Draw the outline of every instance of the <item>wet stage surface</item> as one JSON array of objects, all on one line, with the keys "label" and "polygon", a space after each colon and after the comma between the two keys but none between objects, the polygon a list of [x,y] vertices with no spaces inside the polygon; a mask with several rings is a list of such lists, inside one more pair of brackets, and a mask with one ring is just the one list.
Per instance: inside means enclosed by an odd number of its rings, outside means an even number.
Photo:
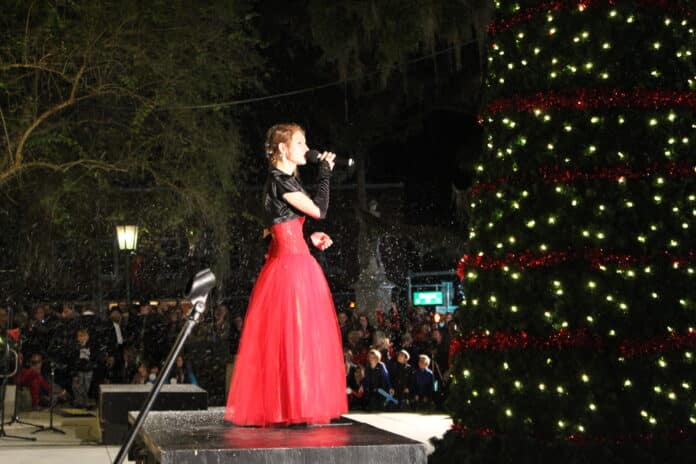
[{"label": "wet stage surface", "polygon": [[311,463],[315,462],[328,463],[426,463],[426,449],[422,443],[364,424],[343,419],[329,425],[285,428],[278,427],[270,428],[242,427],[231,425],[223,420],[224,408],[213,408],[206,411],[154,411],[149,414],[137,440],[140,445],[140,452],[146,454],[149,460],[166,464],[211,463]]}]

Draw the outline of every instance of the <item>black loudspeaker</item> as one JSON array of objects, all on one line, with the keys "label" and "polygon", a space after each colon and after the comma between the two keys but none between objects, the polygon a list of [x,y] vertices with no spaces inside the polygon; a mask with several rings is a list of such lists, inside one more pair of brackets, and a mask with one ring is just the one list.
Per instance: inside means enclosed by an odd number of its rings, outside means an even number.
[{"label": "black loudspeaker", "polygon": [[[127,438],[129,428],[128,419],[128,412],[140,410],[152,387],[151,384],[104,384],[99,386],[99,398],[98,402],[99,420],[102,433],[102,444],[119,445]],[[152,409],[160,411],[191,410],[208,410],[208,395],[207,391],[195,385],[185,384],[176,384],[174,385],[164,385]]]}]

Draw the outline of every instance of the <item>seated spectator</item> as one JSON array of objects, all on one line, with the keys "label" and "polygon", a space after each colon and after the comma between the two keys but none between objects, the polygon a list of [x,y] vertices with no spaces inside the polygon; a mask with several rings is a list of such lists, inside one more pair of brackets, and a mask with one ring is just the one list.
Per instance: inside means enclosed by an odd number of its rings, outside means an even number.
[{"label": "seated spectator", "polygon": [[348,341],[348,333],[350,332],[351,328],[348,315],[344,312],[339,312],[337,316],[342,337],[342,342],[345,347]]},{"label": "seated spectator", "polygon": [[381,358],[382,362],[387,363],[392,359],[393,349],[391,345],[390,339],[386,336],[384,332],[378,330],[373,333],[372,340],[372,348],[377,349],[381,354]]},{"label": "seated spectator", "polygon": [[419,355],[418,368],[415,373],[415,383],[414,402],[416,408],[428,408],[432,406],[432,401],[434,390],[434,377],[433,372],[429,369],[430,359],[427,355]]},{"label": "seated spectator", "polygon": [[356,365],[353,361],[353,355],[352,351],[348,348],[344,348],[343,350],[344,358],[344,363],[347,377],[348,376],[350,376],[352,372]]},{"label": "seated spectator", "polygon": [[194,374],[190,363],[184,360],[183,356],[179,355],[176,359],[175,364],[172,369],[169,376],[170,377],[169,384],[192,384],[197,385],[197,380]]},{"label": "seated spectator", "polygon": [[367,405],[369,409],[382,409],[385,405],[386,398],[379,391],[387,392],[392,395],[394,394],[390,380],[389,375],[385,366],[381,361],[381,354],[377,349],[373,349],[368,352],[368,364],[365,368],[365,377],[362,384],[367,400]]},{"label": "seated spectator", "polygon": [[[30,362],[30,366],[21,370],[18,375],[16,383],[17,387],[26,387],[30,390],[31,396],[32,409],[37,410],[41,408],[42,404],[47,406],[50,405],[50,395],[52,391],[51,386],[42,374],[42,367],[43,359],[40,354],[36,353],[31,356]],[[60,389],[56,389],[56,394],[58,397],[65,398],[66,394],[65,390]]]},{"label": "seated spectator", "polygon": [[151,366],[149,372],[148,377],[146,383],[154,384],[156,381],[157,377],[159,374],[160,370],[158,366]]},{"label": "seated spectator", "polygon": [[389,363],[388,368],[393,387],[395,392],[395,396],[399,401],[399,409],[409,408],[415,384],[415,369],[409,364],[410,354],[405,350],[400,350],[397,355],[396,360]]},{"label": "seated spectator", "polygon": [[98,351],[90,341],[89,331],[85,328],[81,328],[76,333],[77,342],[71,353],[71,366],[73,397],[73,406],[77,408],[86,408],[88,405],[88,398],[94,372],[98,362],[100,361]]},{"label": "seated spectator", "polygon": [[364,339],[362,331],[358,330],[354,330],[349,332],[348,337],[348,341],[346,348],[350,350],[353,354],[352,361],[356,364],[364,365],[367,364],[367,353],[369,349],[368,345],[364,343]]},{"label": "seated spectator", "polygon": [[359,329],[363,335],[368,341],[367,344],[371,340],[374,329],[370,323],[367,315],[359,315],[358,331]]},{"label": "seated spectator", "polygon": [[148,382],[149,372],[149,368],[145,362],[141,362],[138,367],[131,381],[131,384],[144,384]]},{"label": "seated spectator", "polygon": [[348,405],[350,410],[359,409],[364,409],[366,405],[365,402],[363,382],[365,376],[363,367],[359,365],[353,365],[347,377],[347,383]]},{"label": "seated spectator", "polygon": [[122,382],[125,383],[130,383],[137,371],[138,365],[139,367],[141,357],[135,347],[130,345],[126,345],[124,349],[124,356],[123,369],[119,376],[123,379]]},{"label": "seated spectator", "polygon": [[[413,344],[413,338],[410,332],[404,332],[401,337],[401,343],[399,347],[400,350],[405,350],[412,354],[416,355]],[[417,366],[417,358],[413,360],[410,356],[409,361],[414,368],[414,370]]]}]

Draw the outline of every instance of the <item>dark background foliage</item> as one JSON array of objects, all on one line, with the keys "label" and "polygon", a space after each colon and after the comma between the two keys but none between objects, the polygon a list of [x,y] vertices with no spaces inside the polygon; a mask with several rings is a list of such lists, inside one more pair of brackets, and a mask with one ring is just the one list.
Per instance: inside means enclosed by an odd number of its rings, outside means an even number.
[{"label": "dark background foliage", "polygon": [[[469,183],[469,157],[480,147],[475,115],[478,102],[480,46],[486,21],[478,6],[463,2],[434,2],[424,9],[418,2],[265,2],[212,0],[203,2],[34,2],[2,0],[0,60],[0,106],[3,118],[0,168],[1,212],[6,232],[0,240],[4,255],[0,285],[13,300],[59,299],[100,300],[123,297],[123,257],[115,248],[114,224],[137,223],[141,229],[138,252],[145,266],[140,278],[149,295],[176,296],[191,273],[202,266],[213,266],[221,281],[220,296],[246,293],[258,267],[265,245],[260,239],[259,189],[265,175],[265,162],[260,155],[265,129],[277,121],[297,121],[307,128],[310,144],[358,159],[358,173],[337,173],[333,185],[345,184],[363,210],[379,193],[368,193],[370,183],[401,183],[400,201],[389,206],[399,211],[400,223],[387,224],[394,253],[386,253],[390,272],[405,273],[404,267],[452,267],[457,252],[438,243],[426,244],[408,260],[398,260],[397,240],[408,248],[408,233],[399,233],[402,222],[450,229],[456,226],[452,194]],[[337,208],[326,227],[347,239],[333,250],[339,287],[347,287],[359,270],[339,265],[351,259],[351,222],[355,221],[354,207]],[[304,181],[311,183],[311,168]]]}]

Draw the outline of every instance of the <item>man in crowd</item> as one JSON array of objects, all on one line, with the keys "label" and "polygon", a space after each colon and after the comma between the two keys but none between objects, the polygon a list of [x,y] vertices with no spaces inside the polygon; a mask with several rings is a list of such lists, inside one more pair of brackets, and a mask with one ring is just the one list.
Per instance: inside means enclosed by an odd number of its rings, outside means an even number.
[{"label": "man in crowd", "polygon": [[115,306],[110,309],[109,315],[109,319],[106,323],[105,332],[106,338],[105,342],[106,346],[106,377],[109,382],[114,383],[122,383],[126,381],[124,377],[124,354],[125,328],[122,324],[122,314],[119,306]]}]

